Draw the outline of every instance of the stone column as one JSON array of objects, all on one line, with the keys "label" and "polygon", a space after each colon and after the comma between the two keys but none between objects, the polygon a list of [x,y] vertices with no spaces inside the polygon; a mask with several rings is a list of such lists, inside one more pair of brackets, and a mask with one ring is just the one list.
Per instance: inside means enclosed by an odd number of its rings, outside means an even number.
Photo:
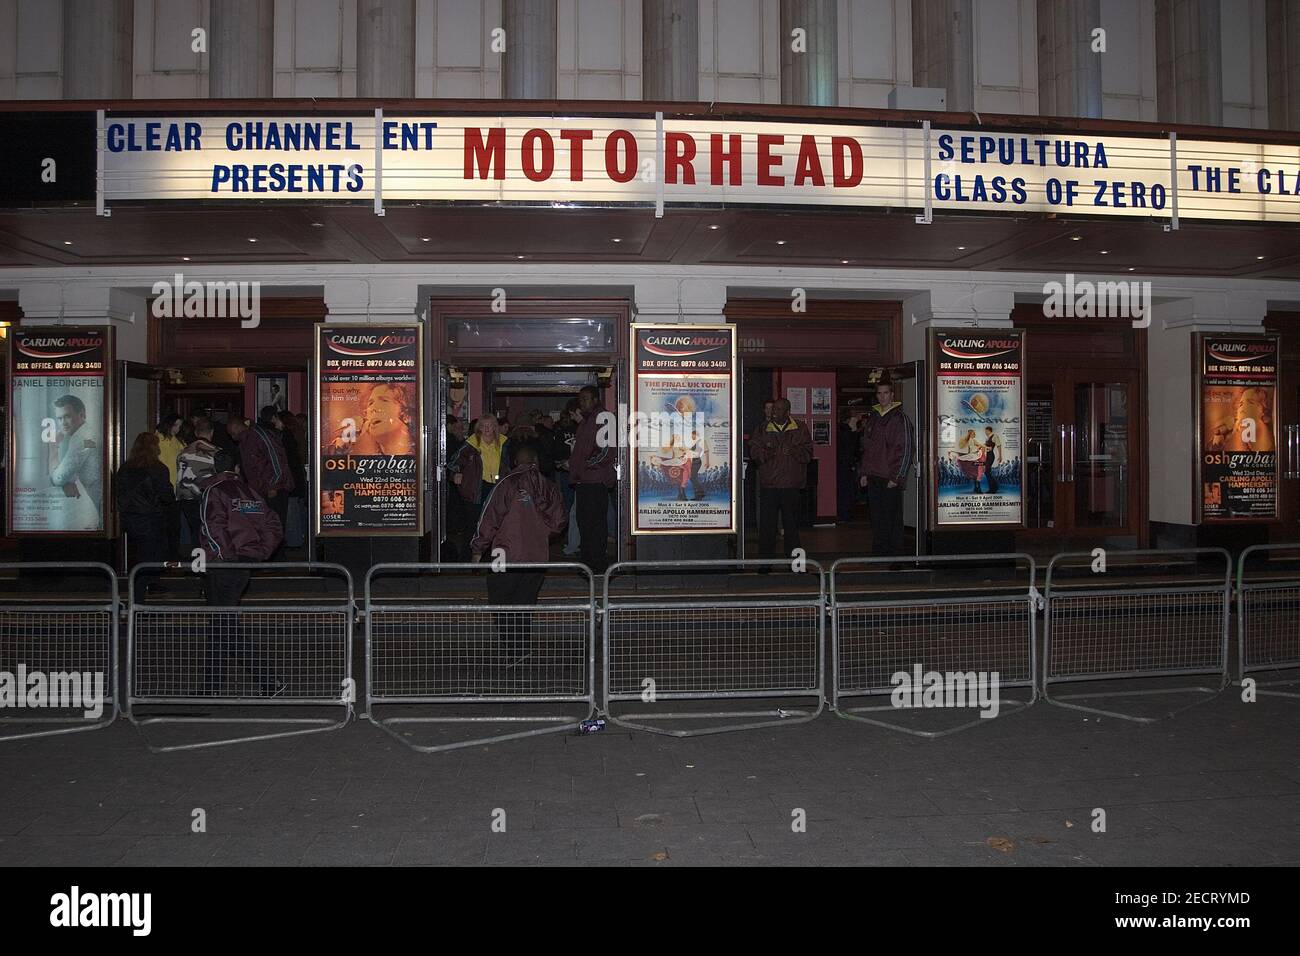
[{"label": "stone column", "polygon": [[273,50],[274,28],[274,0],[210,0],[209,73],[210,97],[215,98],[258,99],[272,97],[274,66]]},{"label": "stone column", "polygon": [[1092,31],[1100,26],[1100,0],[1037,0],[1039,94],[1040,114],[1050,116],[1069,116],[1097,118],[1102,117],[1102,100],[1101,55],[1092,51]]},{"label": "stone column", "polygon": [[[838,106],[838,37],[836,0],[781,0],[781,99],[783,104],[822,106]],[[796,30],[804,31],[797,40],[794,34]],[[801,49],[794,49],[797,41]]]},{"label": "stone column", "polygon": [[912,0],[913,81],[915,86],[941,88],[947,90],[947,110],[971,112],[974,108],[974,57],[972,0]]},{"label": "stone column", "polygon": [[63,0],[63,98],[68,99],[128,99],[133,97],[133,46],[134,0]]},{"label": "stone column", "polygon": [[1300,130],[1300,0],[1267,0],[1266,9],[1268,101],[1270,127],[1274,129]]},{"label": "stone column", "polygon": [[699,77],[698,0],[643,0],[642,73],[643,99],[649,101],[694,102],[698,100]]},{"label": "stone column", "polygon": [[1220,0],[1156,0],[1155,24],[1157,55],[1157,115],[1161,122],[1221,126],[1223,101],[1220,26]]},{"label": "stone column", "polygon": [[557,0],[503,0],[502,10],[505,33],[505,49],[502,61],[502,81],[503,97],[507,99],[555,99],[557,94]]},{"label": "stone column", "polygon": [[415,0],[358,0],[357,9],[357,97],[413,98],[415,90]]}]

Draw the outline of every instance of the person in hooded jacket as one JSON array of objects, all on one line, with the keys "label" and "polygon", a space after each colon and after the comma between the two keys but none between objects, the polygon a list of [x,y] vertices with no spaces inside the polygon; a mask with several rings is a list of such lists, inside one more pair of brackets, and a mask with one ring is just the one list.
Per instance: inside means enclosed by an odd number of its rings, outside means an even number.
[{"label": "person in hooded jacket", "polygon": [[[208,565],[267,562],[280,546],[283,532],[279,517],[234,469],[232,457],[226,452],[218,451],[214,462],[215,474],[200,480],[201,502],[200,544]],[[225,679],[225,660],[228,656],[239,662],[253,679],[257,696],[274,697],[284,692],[286,684],[272,674],[259,658],[236,613],[214,614],[210,618],[208,651],[205,664],[203,694],[209,696],[220,694]],[[251,570],[234,567],[208,567],[204,573],[204,596],[209,607],[237,608],[251,579]]]},{"label": "person in hooded jacket", "polygon": [[[516,467],[497,482],[485,504],[470,546],[474,563],[481,562],[485,555],[492,561],[496,549],[502,550],[507,566],[505,570],[488,573],[486,583],[489,603],[493,605],[536,605],[545,571],[509,569],[510,564],[545,563],[549,558],[549,535],[566,528],[568,517],[560,492],[554,483],[542,476],[538,468],[536,448],[523,444],[516,452]],[[507,655],[514,665],[529,657],[530,613],[506,612],[498,616],[498,626]]]}]

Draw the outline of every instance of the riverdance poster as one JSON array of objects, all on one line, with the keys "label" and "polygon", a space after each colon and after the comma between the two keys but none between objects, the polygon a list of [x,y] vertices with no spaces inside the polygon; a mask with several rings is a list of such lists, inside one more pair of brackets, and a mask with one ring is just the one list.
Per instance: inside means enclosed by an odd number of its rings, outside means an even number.
[{"label": "riverdance poster", "polygon": [[1278,460],[1276,440],[1278,369],[1278,339],[1274,337],[1198,333],[1195,353],[1198,357],[1199,452],[1197,488],[1201,521],[1274,520],[1278,514]]},{"label": "riverdance poster", "polygon": [[626,432],[632,451],[633,534],[730,533],[736,531],[735,404],[736,338],[732,326],[632,326],[635,379],[631,391],[632,400]]},{"label": "riverdance poster", "polygon": [[317,459],[316,530],[319,535],[418,535],[423,533],[422,469],[422,335],[419,326],[381,327],[319,327],[316,344],[316,385]]},{"label": "riverdance poster", "polygon": [[108,486],[110,475],[108,378],[112,365],[112,330],[108,328],[47,327],[10,329],[10,371],[8,501],[8,535],[104,535],[111,532]]},{"label": "riverdance poster", "polygon": [[1017,330],[986,332],[965,330],[932,330],[930,341],[934,414],[933,443],[935,526],[998,525],[1023,526],[1023,460],[1022,447],[1024,348],[1023,334]]}]

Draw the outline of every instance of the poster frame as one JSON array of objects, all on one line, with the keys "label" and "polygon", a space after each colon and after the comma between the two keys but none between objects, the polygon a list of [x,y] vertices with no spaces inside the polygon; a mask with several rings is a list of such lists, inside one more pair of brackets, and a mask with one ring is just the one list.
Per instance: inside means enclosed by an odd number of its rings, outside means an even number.
[{"label": "poster frame", "polygon": [[637,367],[637,342],[640,331],[657,331],[670,333],[720,331],[730,336],[730,446],[731,451],[730,484],[730,524],[726,527],[697,529],[679,528],[639,528],[638,483],[637,485],[639,463],[633,447],[628,449],[630,532],[632,536],[673,535],[735,535],[738,528],[738,476],[741,465],[741,449],[739,443],[738,404],[740,381],[738,362],[738,327],[732,324],[715,324],[707,325],[685,324],[633,323],[629,325],[629,371],[628,422],[635,421],[639,391],[640,372]]},{"label": "poster frame", "polygon": [[[114,326],[19,325],[10,329],[8,366],[5,453],[5,538],[51,538],[56,537],[98,539],[116,538],[118,519],[115,495],[115,473],[118,462],[115,450],[119,444],[118,407],[116,392],[116,351],[115,330]],[[103,392],[101,435],[103,482],[103,500],[101,504],[101,529],[95,531],[17,530],[13,527],[16,443],[14,387],[17,352],[13,337],[15,333],[41,335],[66,335],[82,333],[104,333]]]},{"label": "poster frame", "polygon": [[1192,336],[1192,400],[1194,415],[1195,438],[1193,443],[1194,459],[1192,472],[1194,524],[1219,525],[1268,524],[1281,520],[1281,451],[1275,438],[1273,475],[1274,487],[1273,512],[1271,516],[1208,517],[1204,515],[1203,464],[1205,455],[1203,429],[1203,397],[1206,342],[1213,339],[1234,339],[1272,342],[1274,349],[1274,378],[1272,389],[1271,415],[1275,430],[1278,424],[1281,383],[1281,339],[1277,334],[1267,333],[1197,331]]},{"label": "poster frame", "polygon": [[[963,327],[959,329],[946,327],[928,329],[926,349],[928,413],[928,465],[930,472],[928,483],[928,514],[931,532],[936,533],[952,530],[966,530],[974,528],[995,528],[1007,530],[1024,530],[1026,526],[1026,444],[1024,435],[1026,424],[1025,404],[1028,380],[1028,331],[1020,328],[981,328]],[[1020,495],[1018,521],[987,521],[975,520],[939,522],[940,475],[938,443],[940,439],[938,391],[939,378],[938,339],[940,335],[949,335],[955,332],[975,336],[992,335],[1017,338],[1019,342],[1020,363],[1017,411],[1021,427],[1021,445],[1019,457]]]},{"label": "poster frame", "polygon": [[[397,324],[341,324],[315,323],[313,339],[312,426],[312,472],[314,480],[311,489],[311,528],[315,538],[378,537],[422,537],[426,532],[426,474],[427,452],[425,437],[428,425],[427,420],[425,349],[425,327],[423,321]],[[416,334],[416,393],[419,404],[420,428],[416,438],[416,475],[414,483],[417,497],[415,505],[415,527],[410,529],[326,529],[321,526],[322,456],[321,430],[323,426],[321,410],[322,359],[321,348],[324,336],[332,332],[375,333],[409,331]]]}]

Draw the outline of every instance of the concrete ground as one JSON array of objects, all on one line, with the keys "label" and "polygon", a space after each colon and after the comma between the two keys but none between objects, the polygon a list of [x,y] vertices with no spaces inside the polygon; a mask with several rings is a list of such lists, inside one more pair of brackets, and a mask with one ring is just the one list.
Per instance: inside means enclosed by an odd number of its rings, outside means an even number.
[{"label": "concrete ground", "polygon": [[[125,719],[102,731],[0,745],[0,864],[93,866],[531,864],[561,865],[830,864],[1007,866],[1269,865],[1300,864],[1300,699],[1266,697],[1247,705],[1233,687],[1219,697],[1157,724],[1143,726],[1039,703],[948,737],[926,740],[824,714],[813,723],[681,740],[611,727],[591,736],[560,734],[438,754],[418,754],[362,720],[332,734],[155,755]],[[152,740],[202,739],[204,729],[144,727]],[[1105,832],[1093,832],[1098,810],[1104,811]],[[193,832],[201,809],[207,832]]]}]

